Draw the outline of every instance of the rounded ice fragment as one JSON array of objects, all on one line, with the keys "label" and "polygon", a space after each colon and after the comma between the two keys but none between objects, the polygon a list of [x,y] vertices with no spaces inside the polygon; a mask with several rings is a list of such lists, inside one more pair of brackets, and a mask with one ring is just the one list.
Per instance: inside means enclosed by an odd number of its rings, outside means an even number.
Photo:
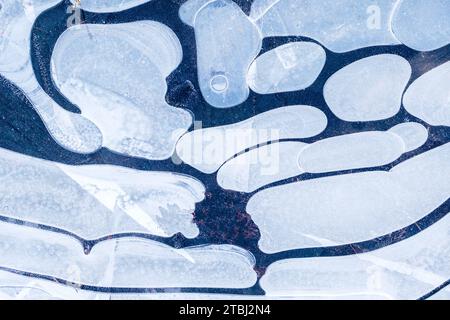
[{"label": "rounded ice fragment", "polygon": [[278,47],[265,53],[257,58],[250,67],[247,77],[247,82],[252,90],[260,94],[266,94],[295,91],[304,89],[312,85],[319,75],[325,64],[326,54],[322,47],[312,42],[293,42]]},{"label": "rounded ice fragment", "polygon": [[261,49],[262,39],[257,28],[242,11],[238,5],[230,0],[215,0],[204,5],[196,15],[194,25],[197,50],[197,64],[199,85],[204,98],[211,105],[218,108],[226,108],[235,106],[245,101],[249,94],[249,89],[245,79],[250,65]]},{"label": "rounded ice fragment", "polygon": [[405,108],[409,113],[433,126],[450,126],[450,61],[437,67],[426,73],[413,82],[407,90],[403,98],[403,103]]},{"label": "rounded ice fragment", "polygon": [[36,19],[40,13],[58,3],[58,0],[23,1],[11,0],[0,0],[0,74],[20,88],[29,100],[48,130],[53,139],[64,148],[77,153],[91,153],[96,151],[102,146],[102,135],[99,129],[90,121],[82,115],[67,111],[50,98],[38,82],[34,73],[30,57],[31,30]]},{"label": "rounded ice fragment", "polygon": [[158,22],[150,21],[139,21],[130,23],[110,25],[95,25],[85,24],[69,28],[58,39],[52,57],[52,75],[56,85],[64,95],[79,106],[83,115],[97,125],[103,135],[103,145],[116,152],[132,156],[155,160],[167,159],[172,155],[178,138],[188,129],[192,122],[191,114],[185,110],[169,106],[165,99],[167,88],[166,77],[180,64],[182,57],[182,50],[178,39],[171,29]]},{"label": "rounded ice fragment", "polygon": [[450,1],[446,0],[401,0],[393,15],[392,26],[393,31],[398,40],[407,46],[418,51],[431,51],[445,46],[450,43]]},{"label": "rounded ice fragment", "polygon": [[340,119],[351,122],[384,120],[393,116],[400,110],[402,96],[405,88],[411,76],[412,70],[407,60],[399,56],[391,54],[382,54],[373,56],[356,61],[338,71],[328,79],[324,87],[324,96],[327,103],[334,114]]}]

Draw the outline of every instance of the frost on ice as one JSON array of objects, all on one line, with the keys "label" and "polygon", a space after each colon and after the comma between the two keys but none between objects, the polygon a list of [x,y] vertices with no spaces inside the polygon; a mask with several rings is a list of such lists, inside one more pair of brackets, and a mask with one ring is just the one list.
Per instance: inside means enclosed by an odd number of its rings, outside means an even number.
[{"label": "frost on ice", "polygon": [[325,65],[326,55],[321,46],[311,42],[294,42],[280,46],[263,54],[254,61],[250,67],[247,77],[247,81],[251,89],[260,94],[266,94],[295,91],[304,89],[312,85],[319,75]]},{"label": "frost on ice", "polygon": [[56,44],[52,57],[52,75],[57,86],[65,96],[78,105],[84,116],[96,124],[103,134],[103,145],[114,151],[131,156],[157,160],[169,158],[173,153],[176,141],[191,126],[192,118],[188,111],[169,106],[165,99],[167,88],[166,77],[180,64],[182,57],[182,50],[178,39],[172,30],[158,22],[148,21],[140,21],[131,23],[112,25],[81,25],[70,28],[61,35]]},{"label": "frost on ice", "polygon": [[0,0],[0,33],[0,74],[18,86],[26,95],[41,118],[50,134],[61,146],[74,152],[85,153],[93,152],[101,147],[102,137],[98,128],[90,121],[81,115],[66,111],[48,96],[40,86],[34,74],[30,58],[30,35],[33,24],[39,14],[61,1],[57,0],[31,0],[27,1],[9,0]]},{"label": "frost on ice", "polygon": [[396,244],[368,253],[338,257],[323,257],[299,259],[291,259],[278,261],[269,266],[260,283],[268,296],[303,297],[332,299],[336,298],[371,299],[418,299],[450,279],[450,220],[450,213],[444,218],[427,229],[412,237]]},{"label": "frost on ice", "polygon": [[308,138],[319,134],[327,127],[327,119],[324,113],[320,110],[314,107],[301,105],[295,105],[276,109],[263,113],[241,122],[224,126],[195,130],[184,135],[177,144],[176,150],[179,157],[186,163],[200,171],[206,173],[212,173],[218,170],[223,163],[235,155],[259,144],[265,143],[282,139]]},{"label": "frost on ice", "polygon": [[197,180],[187,176],[166,172],[148,172],[106,165],[70,166],[37,159],[0,149],[0,213],[4,216],[55,227],[71,232],[85,239],[93,239],[117,233],[138,232],[169,237],[179,232],[190,238],[198,236],[198,228],[193,222],[192,213],[195,209],[195,203],[202,201],[204,197],[204,186]]},{"label": "frost on ice", "polygon": [[341,53],[365,47],[381,45],[389,45],[400,44],[391,31],[391,16],[396,4],[397,0],[380,0],[375,3],[371,0],[325,0],[321,1],[313,0],[256,0],[252,5],[250,17],[260,27],[263,37],[280,36],[300,36],[309,37],[319,42],[332,51]]},{"label": "frost on ice", "polygon": [[80,243],[71,237],[66,235],[20,225],[11,224],[0,221],[0,266],[6,268],[47,276],[54,277],[79,284],[104,287],[184,287],[239,288],[251,287],[256,282],[256,275],[253,270],[254,258],[250,253],[236,246],[224,245],[213,245],[180,249],[175,249],[164,244],[147,239],[129,238],[111,239],[100,242],[86,255]]},{"label": "frost on ice", "polygon": [[250,93],[246,81],[246,77],[249,66],[260,51],[262,42],[260,34],[257,28],[242,11],[239,6],[230,0],[216,0],[208,3],[202,7],[200,11],[196,13],[194,26],[197,52],[197,59],[198,79],[201,91],[206,101],[214,107],[225,108],[235,106],[245,101]]},{"label": "frost on ice", "polygon": [[409,47],[419,51],[430,51],[441,48],[450,43],[450,1],[446,0],[430,0],[426,1],[418,0],[401,0],[393,17],[392,25],[392,29],[396,37],[404,44]]},{"label": "frost on ice", "polygon": [[[81,0],[78,5],[84,10],[92,12],[106,13],[111,12],[116,12],[121,11],[135,7],[153,0],[106,0],[108,1],[102,0]],[[77,1],[73,0],[70,0],[72,4],[77,5]]]},{"label": "frost on ice", "polygon": [[450,61],[426,73],[412,83],[404,95],[403,102],[406,110],[411,114],[423,120],[429,124],[435,126],[450,126]]},{"label": "frost on ice", "polygon": [[362,59],[351,64],[341,69],[328,79],[324,88],[324,96],[327,103],[334,114],[339,118],[346,121],[355,121],[353,122],[383,120],[394,116],[400,109],[402,96],[405,88],[411,76],[412,70],[407,60],[399,56],[390,54],[383,54]]},{"label": "frost on ice", "polygon": [[252,197],[247,205],[247,211],[261,230],[261,238],[259,245],[262,251],[270,253],[299,248],[324,246],[330,243],[345,244],[369,240],[403,228],[419,220],[437,208],[450,197],[450,142],[397,165],[390,172],[374,171],[321,178],[284,185],[260,191]]},{"label": "frost on ice", "polygon": [[263,186],[305,173],[320,173],[381,166],[394,162],[405,153],[417,149],[425,143],[428,137],[428,131],[422,125],[415,123],[405,123],[394,127],[387,132],[373,131],[338,136],[322,140],[309,145],[301,142],[285,142],[275,143],[257,148],[228,161],[220,168],[217,177],[218,184],[225,189],[243,192],[252,192]]}]

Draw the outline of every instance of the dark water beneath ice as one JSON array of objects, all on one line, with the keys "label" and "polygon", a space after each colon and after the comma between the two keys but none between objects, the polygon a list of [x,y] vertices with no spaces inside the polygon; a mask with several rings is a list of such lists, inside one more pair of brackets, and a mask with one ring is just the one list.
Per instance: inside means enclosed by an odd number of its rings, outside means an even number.
[{"label": "dark water beneath ice", "polygon": [[[283,258],[344,255],[373,250],[400,241],[417,233],[434,223],[450,212],[450,200],[416,224],[382,237],[364,242],[334,247],[293,250],[271,255],[264,254],[258,248],[259,230],[245,211],[246,204],[251,195],[222,190],[217,184],[215,175],[206,175],[184,164],[178,165],[169,160],[163,161],[153,161],[131,158],[116,154],[104,148],[93,154],[81,155],[67,151],[53,141],[39,117],[18,89],[0,77],[0,147],[41,158],[74,165],[95,164],[111,164],[143,170],[172,171],[191,175],[203,182],[207,191],[206,199],[196,206],[195,219],[201,234],[195,239],[186,239],[181,235],[165,238],[136,234],[132,235],[157,240],[177,248],[196,245],[225,243],[238,245],[252,252],[256,258],[256,270],[261,276],[270,263]],[[431,132],[427,144],[417,150],[406,154],[396,162],[383,167],[326,174],[306,174],[277,183],[282,184],[296,180],[368,170],[388,170],[397,164],[437,146],[450,142],[450,128],[432,127],[405,112],[403,106],[400,113],[388,120],[360,123],[350,123],[337,119],[329,110],[321,94],[325,81],[339,69],[359,59],[376,54],[391,53],[404,57],[411,63],[413,70],[411,82],[426,72],[450,59],[450,46],[428,53],[420,53],[401,45],[366,48],[338,55],[327,50],[327,63],[321,75],[309,89],[291,93],[265,95],[251,94],[245,103],[231,109],[216,109],[207,104],[201,96],[197,79],[195,41],[193,29],[182,23],[178,16],[178,9],[183,0],[154,0],[149,3],[120,13],[99,14],[82,12],[83,23],[106,24],[121,23],[142,20],[154,20],[166,24],[176,33],[183,47],[183,62],[168,78],[168,92],[166,97],[169,104],[190,110],[197,121],[202,121],[203,128],[238,122],[263,112],[283,106],[299,104],[311,105],[320,108],[327,115],[329,123],[327,129],[319,136],[298,141],[312,142],[336,135],[372,130],[386,130],[402,122],[415,121],[423,124]],[[59,35],[66,29],[67,11],[70,2],[66,0],[42,14],[37,20],[32,31],[31,48],[33,67],[39,82],[46,92],[68,111],[79,112],[77,108],[60,95],[50,77],[50,59],[52,50]],[[259,285],[241,290],[183,289],[175,291],[200,292],[215,292],[249,294],[264,294]],[[282,44],[296,40],[306,40],[300,37],[266,38],[263,43],[263,52]],[[89,290],[133,292],[174,291],[156,288],[140,289],[120,289],[84,287]],[[250,9],[252,0],[235,0],[247,14]],[[99,241],[87,241],[80,239],[88,250]],[[59,232],[65,231],[43,226],[39,227]],[[112,236],[121,237],[131,234]]]}]

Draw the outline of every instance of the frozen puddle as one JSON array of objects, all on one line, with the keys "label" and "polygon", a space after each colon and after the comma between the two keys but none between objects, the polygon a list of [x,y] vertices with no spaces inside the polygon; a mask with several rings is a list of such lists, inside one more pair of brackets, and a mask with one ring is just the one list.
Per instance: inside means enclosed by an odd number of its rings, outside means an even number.
[{"label": "frozen puddle", "polygon": [[224,126],[195,130],[184,135],[179,141],[176,148],[178,156],[186,163],[200,171],[206,173],[212,173],[218,170],[220,166],[232,157],[248,148],[256,146],[260,144],[283,139],[308,138],[319,134],[327,127],[327,119],[324,113],[315,107],[298,105],[279,108],[263,113],[241,122]]},{"label": "frozen puddle", "polygon": [[198,80],[203,97],[210,105],[220,108],[226,108],[238,105],[246,100],[249,94],[249,90],[246,80],[248,68],[261,49],[262,39],[257,28],[242,11],[239,6],[230,0],[214,0],[201,7],[196,14],[191,13],[196,10],[199,4],[198,0],[194,0],[192,5],[188,2],[184,6],[193,6],[188,11],[190,15],[195,17],[194,24],[197,53]]},{"label": "frozen puddle", "polygon": [[445,218],[413,237],[390,246],[368,253],[338,257],[325,257],[282,260],[271,264],[259,283],[268,296],[305,297],[319,297],[332,299],[336,297],[347,297],[351,296],[388,299],[417,299],[439,286],[450,278],[450,218],[449,214]]},{"label": "frozen puddle", "polygon": [[396,0],[380,0],[375,3],[371,0],[343,0],[339,1],[331,0],[316,1],[306,0],[256,0],[252,5],[250,17],[259,27],[264,37],[279,36],[304,36],[316,40],[332,51],[340,53],[371,46],[400,44],[391,31],[391,16],[397,2]]},{"label": "frozen puddle", "polygon": [[266,185],[305,173],[322,173],[354,169],[376,167],[392,163],[405,153],[417,149],[425,143],[428,137],[428,131],[422,125],[415,123],[405,123],[394,127],[386,132],[374,131],[338,136],[322,140],[309,145],[299,142],[283,142],[267,145],[238,156],[225,163],[220,169],[217,176],[218,184],[225,189],[243,192],[252,192]]},{"label": "frozen puddle", "polygon": [[[153,0],[107,0],[109,1],[101,0],[81,0],[79,5],[81,9],[92,12],[106,13],[111,12],[116,12],[121,11],[135,7]],[[77,5],[76,0],[70,0],[71,3]]]},{"label": "frozen puddle", "polygon": [[403,102],[406,110],[413,115],[434,126],[450,126],[450,61],[426,73],[412,83],[404,95]]},{"label": "frozen puddle", "polygon": [[260,94],[267,94],[283,92],[290,92],[304,89],[312,85],[319,75],[325,65],[326,57],[325,51],[317,44],[310,42],[294,42],[280,46],[263,54],[254,61],[250,67],[247,77],[247,81],[251,89]]},{"label": "frozen puddle", "polygon": [[315,179],[270,188],[259,192],[250,199],[247,205],[247,211],[260,229],[261,235],[259,246],[263,252],[270,253],[300,248],[325,246],[331,243],[344,244],[369,240],[401,229],[419,220],[437,208],[449,198],[450,182],[450,142],[402,163],[388,172],[376,171],[342,175]]},{"label": "frozen puddle", "polygon": [[11,269],[47,276],[54,277],[80,284],[104,287],[154,287],[163,288],[176,287],[239,288],[251,287],[256,281],[256,274],[253,270],[254,258],[250,253],[238,247],[227,245],[214,245],[181,249],[176,249],[152,240],[132,238],[110,239],[96,244],[87,256],[77,240],[65,235],[19,225],[0,222],[0,266]]},{"label": "frozen puddle", "polygon": [[324,87],[324,96],[327,103],[334,114],[339,118],[346,121],[355,121],[353,122],[383,120],[392,117],[400,111],[402,96],[405,88],[411,76],[412,69],[407,60],[399,56],[390,54],[383,54],[362,59],[347,66],[338,71],[328,79]]},{"label": "frozen puddle", "polygon": [[66,111],[49,97],[40,86],[34,74],[30,58],[30,35],[34,21],[40,13],[60,2],[59,0],[30,0],[26,1],[8,0],[0,0],[0,28],[1,32],[0,43],[0,74],[20,88],[26,95],[41,118],[50,134],[61,146],[74,152],[85,153],[93,152],[101,147],[102,136],[98,128],[91,122],[81,115]]},{"label": "frozen puddle", "polygon": [[192,239],[198,235],[198,228],[193,222],[192,213],[195,209],[195,203],[202,201],[204,197],[204,186],[197,180],[191,177],[168,172],[148,172],[106,165],[70,166],[37,159],[0,149],[0,215],[59,228],[75,234],[85,239],[93,239],[117,233],[138,232],[169,237],[179,232]]},{"label": "frozen puddle", "polygon": [[67,29],[57,41],[52,57],[52,75],[56,85],[65,96],[78,105],[84,116],[96,124],[103,134],[103,145],[114,151],[130,156],[156,160],[169,158],[173,153],[176,141],[188,129],[192,122],[192,117],[188,111],[169,106],[165,99],[167,88],[166,78],[180,63],[183,55],[180,43],[174,32],[161,23],[150,21],[141,21],[124,24],[108,25],[80,25]]},{"label": "frozen puddle", "polygon": [[402,43],[409,47],[419,51],[430,51],[441,48],[450,43],[450,2],[447,0],[430,0],[426,1],[416,0],[401,0],[392,20],[392,28],[395,35]]}]

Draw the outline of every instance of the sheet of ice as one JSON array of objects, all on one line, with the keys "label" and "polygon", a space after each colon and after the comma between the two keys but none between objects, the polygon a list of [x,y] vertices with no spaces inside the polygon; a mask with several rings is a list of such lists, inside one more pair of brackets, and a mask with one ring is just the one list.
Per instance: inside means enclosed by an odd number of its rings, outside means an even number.
[{"label": "sheet of ice", "polygon": [[425,127],[417,123],[405,123],[396,126],[386,132],[374,131],[338,136],[322,140],[309,145],[299,142],[282,142],[269,144],[250,151],[228,161],[220,168],[217,177],[218,184],[225,189],[250,193],[266,185],[305,173],[319,173],[382,166],[397,160],[404,153],[417,149],[425,143],[428,137],[428,132]]},{"label": "sheet of ice", "polygon": [[102,0],[79,0],[79,5],[76,0],[69,0],[72,4],[80,7],[81,9],[92,12],[105,13],[122,11],[128,9],[135,7],[153,0],[106,0],[108,1]]},{"label": "sheet of ice", "polygon": [[326,58],[326,54],[322,47],[312,42],[294,42],[278,47],[265,53],[257,58],[251,65],[247,77],[247,82],[251,89],[260,94],[268,94],[301,90],[306,88],[313,84],[321,72],[325,64]]},{"label": "sheet of ice", "polygon": [[450,2],[447,0],[430,0],[426,1],[416,0],[401,0],[394,14],[392,21],[392,29],[397,39],[407,46],[419,51],[431,51],[445,46],[450,43]]},{"label": "sheet of ice", "polygon": [[192,213],[195,209],[195,203],[203,200],[205,189],[201,182],[191,177],[168,172],[141,171],[120,167],[105,165],[77,166],[69,166],[33,158],[0,148],[0,215],[59,228],[73,233],[85,239],[93,239],[117,233],[139,232],[162,236],[171,236],[179,232],[192,239],[198,235],[198,228],[193,222]]},{"label": "sheet of ice", "polygon": [[282,107],[255,116],[239,123],[217,127],[195,130],[184,135],[177,144],[176,151],[181,160],[200,171],[207,173],[212,173],[218,170],[223,163],[232,157],[248,148],[271,141],[283,139],[308,138],[319,134],[327,127],[327,119],[324,113],[315,107],[300,105],[295,106]]},{"label": "sheet of ice", "polygon": [[80,284],[104,287],[173,287],[242,288],[251,287],[256,281],[256,274],[253,269],[254,261],[252,254],[238,247],[229,245],[213,245],[180,249],[175,249],[161,243],[147,239],[130,238],[110,239],[96,244],[87,256],[77,240],[69,236],[24,226],[0,222],[0,266],[11,269],[58,278]]},{"label": "sheet of ice", "polygon": [[192,117],[188,111],[169,106],[164,98],[168,87],[165,78],[180,64],[182,57],[182,50],[178,39],[171,29],[160,23],[152,21],[140,21],[125,24],[105,25],[91,25],[85,24],[69,28],[58,38],[52,57],[52,75],[56,85],[65,96],[78,105],[84,116],[94,122],[103,133],[103,145],[114,151],[127,155],[155,160],[168,159],[173,153],[176,141],[192,124]]},{"label": "sheet of ice", "polygon": [[[218,108],[226,108],[235,106],[245,101],[249,94],[249,89],[245,79],[250,65],[260,51],[262,43],[262,38],[257,28],[242,11],[238,5],[231,0],[215,0],[205,5],[196,13],[194,26],[197,50],[197,57],[198,79],[201,91],[206,101],[211,105]],[[194,6],[198,0],[194,0]]]},{"label": "sheet of ice", "polygon": [[278,261],[269,266],[260,283],[267,295],[286,296],[320,296],[330,298],[364,295],[370,298],[399,299],[417,299],[439,286],[450,278],[450,219],[450,213],[442,220],[413,237],[393,245],[372,252],[354,255],[338,257],[323,257],[300,259],[291,259]]},{"label": "sheet of ice", "polygon": [[434,126],[450,126],[450,61],[429,71],[413,82],[406,92],[403,98],[403,103],[406,110],[411,114]]},{"label": "sheet of ice", "polygon": [[174,292],[161,293],[157,292],[145,293],[111,293],[85,290],[74,284],[63,284],[39,278],[30,277],[19,274],[0,270],[0,299],[5,300],[101,300],[229,300],[259,300],[268,299],[266,296],[221,294],[207,293],[195,293],[177,292],[180,290],[172,289]]},{"label": "sheet of ice", "polygon": [[394,116],[400,109],[402,96],[405,88],[411,76],[412,70],[407,60],[399,56],[391,54],[381,54],[362,59],[351,64],[343,68],[330,77],[327,81],[324,87],[324,96],[327,103],[334,114],[339,118],[346,121],[355,121],[353,122],[383,120]]},{"label": "sheet of ice", "polygon": [[250,17],[259,27],[264,37],[279,36],[300,36],[309,37],[319,42],[332,51],[341,53],[365,47],[381,45],[390,45],[399,44],[391,30],[391,16],[397,4],[397,0],[379,0],[375,2],[371,0],[324,0],[320,1],[312,0],[257,0],[253,2]]},{"label": "sheet of ice", "polygon": [[260,229],[261,235],[259,246],[263,252],[270,253],[306,247],[320,247],[331,243],[346,244],[369,240],[398,230],[414,223],[433,211],[448,199],[450,195],[450,142],[402,163],[388,172],[374,171],[321,178],[284,185],[260,191],[250,199],[247,205],[247,211]]},{"label": "sheet of ice", "polygon": [[12,0],[0,0],[0,74],[20,88],[26,95],[41,118],[50,134],[61,146],[74,152],[85,153],[93,152],[100,148],[102,143],[102,135],[98,128],[90,121],[81,115],[66,111],[48,96],[41,87],[35,77],[30,57],[30,36],[33,24],[40,13],[60,2],[59,0],[30,0],[26,1]]}]

